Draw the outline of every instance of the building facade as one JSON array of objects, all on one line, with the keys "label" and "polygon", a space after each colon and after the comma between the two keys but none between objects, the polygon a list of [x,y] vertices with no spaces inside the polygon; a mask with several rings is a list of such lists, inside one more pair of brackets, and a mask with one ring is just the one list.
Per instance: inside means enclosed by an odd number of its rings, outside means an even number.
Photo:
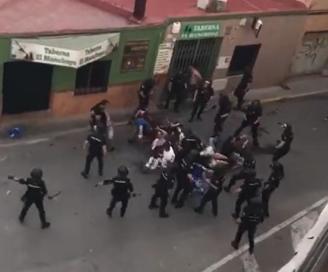
[{"label": "building facade", "polygon": [[313,0],[308,2],[309,11],[304,25],[302,38],[299,44],[292,63],[291,70],[291,75],[294,76],[308,74],[315,74],[322,73],[326,69],[328,69],[328,1],[324,0]]},{"label": "building facade", "polygon": [[12,37],[0,38],[0,72],[2,85],[0,85],[2,114],[13,114],[25,112],[48,110],[55,116],[64,116],[78,114],[87,112],[92,105],[103,99],[108,99],[114,109],[121,109],[136,104],[136,92],[141,80],[152,76],[158,45],[162,35],[162,27],[149,27],[145,29],[141,28],[128,29],[112,33],[106,33],[42,37]]}]

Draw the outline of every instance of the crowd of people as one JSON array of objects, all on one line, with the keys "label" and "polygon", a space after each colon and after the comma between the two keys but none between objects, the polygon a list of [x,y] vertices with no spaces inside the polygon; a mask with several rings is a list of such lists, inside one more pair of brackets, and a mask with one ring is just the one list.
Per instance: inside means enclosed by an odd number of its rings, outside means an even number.
[{"label": "crowd of people", "polygon": [[[154,192],[149,201],[149,210],[158,209],[158,215],[162,218],[168,218],[167,206],[170,201],[175,208],[180,209],[184,207],[187,199],[193,196],[200,201],[194,209],[195,213],[202,214],[206,206],[210,201],[213,215],[218,216],[218,198],[222,191],[229,193],[233,191],[238,194],[232,216],[238,224],[238,228],[235,238],[231,244],[233,248],[238,249],[241,238],[244,232],[248,231],[249,245],[249,252],[254,253],[254,237],[257,225],[270,215],[269,202],[271,195],[279,186],[281,181],[284,177],[284,167],[279,160],[289,152],[293,138],[292,126],[287,123],[280,123],[283,130],[281,137],[272,151],[271,175],[264,181],[256,175],[256,160],[252,150],[259,147],[258,132],[262,114],[262,106],[259,100],[251,101],[247,106],[243,108],[244,98],[252,78],[250,71],[246,70],[245,74],[235,92],[238,99],[237,110],[241,110],[244,114],[244,119],[232,135],[226,139],[221,139],[225,121],[229,116],[232,110],[232,102],[229,96],[225,91],[220,93],[213,125],[213,133],[209,136],[209,140],[205,142],[192,130],[180,122],[167,120],[160,122],[152,120],[148,111],[149,101],[151,94],[156,83],[156,79],[147,79],[142,83],[138,92],[139,104],[130,122],[135,126],[135,132],[129,140],[130,144],[142,141],[150,143],[149,159],[144,163],[142,171],[147,172],[156,170],[160,172],[159,178],[153,186]],[[90,114],[90,133],[85,142],[84,147],[87,151],[85,166],[81,174],[84,178],[88,178],[92,161],[96,158],[98,162],[98,176],[103,177],[103,159],[106,152],[114,150],[113,142],[114,132],[113,126],[107,109],[108,101],[104,100],[92,107]],[[200,74],[195,68],[191,67],[189,80],[185,80],[185,74],[180,71],[172,78],[169,87],[165,108],[169,108],[171,100],[175,100],[174,111],[178,112],[187,90],[192,93],[193,104],[189,122],[193,121],[196,116],[199,120],[204,110],[214,93],[211,80],[204,80]],[[117,203],[122,203],[120,216],[124,218],[130,197],[134,194],[134,190],[127,166],[123,165],[118,168],[117,175],[111,179],[106,179],[96,185],[112,185],[112,199],[106,213],[111,217]],[[27,185],[28,189],[24,197],[24,206],[19,219],[23,222],[28,209],[34,202],[39,210],[42,227],[45,228],[50,226],[45,217],[42,200],[47,193],[41,170],[34,168],[29,179],[15,179],[22,184]],[[251,129],[252,140],[246,135],[241,133],[247,127]]]}]

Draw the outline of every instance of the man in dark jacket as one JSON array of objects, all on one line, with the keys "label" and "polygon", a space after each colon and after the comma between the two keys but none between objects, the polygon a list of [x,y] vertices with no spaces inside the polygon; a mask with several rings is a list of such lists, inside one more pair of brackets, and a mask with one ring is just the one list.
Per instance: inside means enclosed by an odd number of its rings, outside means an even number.
[{"label": "man in dark jacket", "polygon": [[46,219],[46,214],[44,209],[43,200],[48,193],[45,183],[42,178],[43,174],[41,169],[36,168],[31,171],[30,177],[26,179],[20,179],[11,176],[7,178],[13,179],[19,182],[19,183],[27,186],[27,190],[23,196],[22,200],[24,204],[23,208],[19,216],[19,220],[22,224],[28,211],[32,204],[35,204],[38,210],[41,223],[41,229],[50,228],[50,223]]},{"label": "man in dark jacket", "polygon": [[212,210],[213,216],[217,216],[218,212],[218,205],[217,201],[218,197],[222,190],[222,186],[224,181],[224,176],[219,177],[213,176],[209,182],[209,187],[207,191],[202,198],[200,204],[197,208],[194,209],[195,212],[200,214],[204,212],[203,211],[206,205],[210,200],[212,205]]},{"label": "man in dark jacket", "polygon": [[262,191],[262,200],[263,204],[264,214],[265,217],[269,217],[269,201],[272,193],[279,187],[280,183],[280,182],[284,177],[284,168],[282,164],[278,162],[274,162],[271,166],[272,171],[268,179],[264,184],[264,187]]},{"label": "man in dark jacket", "polygon": [[206,80],[203,85],[203,86],[197,89],[196,90],[193,99],[193,107],[191,115],[189,122],[192,122],[197,113],[197,119],[201,121],[201,115],[210,99],[214,94],[214,91],[212,87],[211,81]]},{"label": "man in dark jacket", "polygon": [[102,185],[106,185],[111,184],[113,185],[113,189],[111,190],[112,198],[109,207],[106,212],[109,217],[112,217],[112,214],[113,210],[118,202],[122,203],[120,214],[121,217],[124,217],[127,208],[131,193],[134,191],[133,185],[128,177],[129,172],[126,166],[123,165],[119,167],[117,173],[118,171],[117,176],[111,179],[103,181]]},{"label": "man in dark jacket", "polygon": [[[170,169],[163,169],[161,175],[156,184],[153,185],[154,190],[155,190],[154,194],[151,199],[150,206],[149,204],[149,209],[154,209],[159,208],[159,217],[164,218],[170,217],[166,211],[166,207],[168,202],[169,192],[169,190],[173,188],[174,178],[172,174],[172,170]],[[157,200],[160,199],[160,206],[157,205]]]},{"label": "man in dark jacket", "polygon": [[232,247],[237,250],[239,248],[239,244],[243,234],[246,230],[248,232],[249,246],[249,253],[253,255],[254,249],[254,240],[257,227],[258,224],[263,222],[263,209],[262,204],[259,198],[255,198],[251,200],[250,201],[243,211],[235,238],[231,243]]},{"label": "man in dark jacket", "polygon": [[249,90],[249,86],[253,79],[251,68],[250,66],[246,67],[243,75],[240,82],[237,87],[235,91],[234,90],[234,95],[235,95],[238,101],[237,105],[237,109],[240,111],[244,102],[244,98],[246,94]]},{"label": "man in dark jacket", "polygon": [[247,202],[260,194],[260,189],[262,185],[262,181],[260,179],[256,178],[256,174],[254,170],[253,175],[249,177],[245,180],[243,184],[240,188],[240,192],[236,201],[234,214],[233,212],[232,217],[236,219],[238,219],[239,218],[241,209],[244,202]]},{"label": "man in dark jacket", "polygon": [[287,123],[284,123],[281,125],[284,130],[281,136],[281,139],[275,147],[272,161],[277,161],[287,154],[290,150],[291,144],[293,140],[294,136],[291,125]]},{"label": "man in dark jacket", "polygon": [[170,81],[170,86],[169,88],[166,102],[165,107],[167,109],[169,108],[170,100],[175,99],[174,107],[174,111],[177,112],[179,111],[179,108],[183,100],[183,98],[187,89],[187,83],[184,75],[182,71],[179,71]]},{"label": "man in dark jacket", "polygon": [[260,125],[260,119],[263,113],[262,108],[261,102],[259,100],[255,100],[251,102],[251,104],[246,108],[245,113],[245,118],[242,122],[239,128],[235,131],[234,135],[237,136],[241,133],[242,130],[249,126],[251,129],[253,139],[253,143],[256,147],[257,146],[259,145],[258,138],[258,128]]},{"label": "man in dark jacket", "polygon": [[149,105],[149,103],[150,97],[152,93],[156,83],[156,79],[154,78],[150,78],[143,81],[139,89],[138,94],[139,104],[138,109],[147,109]]},{"label": "man in dark jacket", "polygon": [[231,102],[228,95],[224,93],[220,93],[219,100],[219,109],[215,117],[215,124],[213,132],[213,137],[218,137],[220,133],[221,133],[223,129],[223,125],[227,118],[228,118],[231,111]]}]

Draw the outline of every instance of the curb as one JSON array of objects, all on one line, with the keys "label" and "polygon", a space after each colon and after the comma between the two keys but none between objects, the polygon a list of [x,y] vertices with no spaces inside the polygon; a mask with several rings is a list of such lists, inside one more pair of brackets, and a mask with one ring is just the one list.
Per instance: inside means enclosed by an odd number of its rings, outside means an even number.
[{"label": "curb", "polygon": [[261,100],[261,103],[265,104],[274,102],[278,102],[280,101],[294,99],[306,97],[313,96],[317,95],[322,94],[328,93],[328,90],[321,90],[319,91],[315,91],[301,94],[297,94],[291,95],[283,96],[272,98],[265,99]]}]

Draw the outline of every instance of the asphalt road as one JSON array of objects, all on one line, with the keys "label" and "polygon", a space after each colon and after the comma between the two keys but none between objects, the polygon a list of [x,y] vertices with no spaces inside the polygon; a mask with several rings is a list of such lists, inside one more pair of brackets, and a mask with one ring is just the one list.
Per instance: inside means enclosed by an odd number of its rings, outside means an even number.
[{"label": "asphalt road", "polygon": [[[178,272],[184,271],[199,272],[232,252],[230,244],[237,227],[230,216],[236,196],[222,193],[219,198],[219,216],[213,219],[209,206],[203,216],[194,213],[192,209],[196,204],[197,199],[190,199],[186,207],[179,210],[169,207],[170,219],[160,219],[155,211],[151,211],[147,208],[152,192],[152,186],[158,174],[143,175],[140,171],[140,163],[147,158],[148,147],[126,144],[130,131],[129,127],[121,127],[116,130],[115,144],[118,150],[107,155],[105,175],[109,177],[115,174],[117,166],[123,163],[129,166],[135,189],[142,195],[130,200],[126,218],[122,219],[118,217],[118,210],[110,220],[105,213],[110,197],[108,187],[95,188],[94,184],[99,180],[94,173],[88,181],[82,179],[79,174],[83,167],[85,155],[81,147],[86,134],[78,133],[35,144],[0,149],[0,170],[2,174],[0,186],[0,260],[2,272],[55,271],[100,272],[104,271],[131,272],[159,272],[163,271]],[[327,181],[328,123],[324,118],[328,112],[328,96],[325,95],[303,99],[265,105],[262,124],[271,133],[262,135],[260,142],[263,150],[256,153],[258,176],[268,177],[271,156],[264,149],[275,143],[281,132],[277,121],[287,121],[294,125],[295,137],[291,152],[283,160],[286,170],[286,177],[272,199],[271,217],[260,226],[258,234],[263,233],[325,196],[328,191]],[[6,182],[6,175],[11,174],[26,176],[34,166],[43,167],[49,191],[54,192],[62,189],[62,194],[55,200],[46,202],[47,215],[52,224],[50,229],[41,231],[36,210],[32,208],[23,227],[17,219],[22,203],[18,200],[26,188],[17,184]],[[266,272],[275,271],[292,256],[289,231],[285,229],[255,247],[255,254],[261,269]],[[204,114],[202,122],[196,122],[191,125],[203,139],[207,139],[212,129],[213,110]],[[226,123],[225,138],[239,125],[241,117],[236,111]],[[242,271],[240,259],[236,258],[216,271]],[[181,117],[175,117],[183,121],[187,120],[189,111],[184,111]]]}]

